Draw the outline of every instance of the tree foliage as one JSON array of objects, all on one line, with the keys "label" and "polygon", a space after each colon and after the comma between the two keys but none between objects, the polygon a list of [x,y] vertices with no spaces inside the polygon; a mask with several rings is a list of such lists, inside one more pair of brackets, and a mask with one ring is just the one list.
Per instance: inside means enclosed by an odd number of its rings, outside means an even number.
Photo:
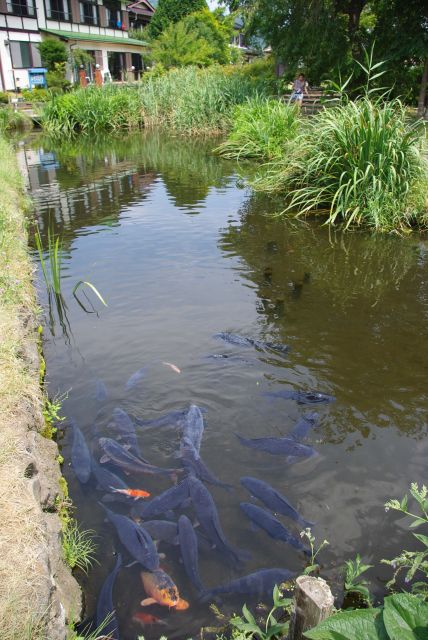
[{"label": "tree foliage", "polygon": [[167,68],[194,65],[203,67],[214,63],[227,64],[230,60],[230,52],[229,43],[232,27],[229,19],[220,20],[207,9],[202,9],[187,16],[175,24],[170,24],[153,43],[152,48],[153,59]]},{"label": "tree foliage", "polygon": [[56,71],[56,64],[66,63],[68,59],[68,55],[66,47],[64,43],[58,40],[50,38],[41,42],[37,45],[41,55],[42,63],[48,70],[53,72]]},{"label": "tree foliage", "polygon": [[177,23],[186,16],[194,12],[207,8],[206,0],[159,0],[159,3],[147,29],[147,35],[151,38],[156,38],[167,28],[170,23]]}]

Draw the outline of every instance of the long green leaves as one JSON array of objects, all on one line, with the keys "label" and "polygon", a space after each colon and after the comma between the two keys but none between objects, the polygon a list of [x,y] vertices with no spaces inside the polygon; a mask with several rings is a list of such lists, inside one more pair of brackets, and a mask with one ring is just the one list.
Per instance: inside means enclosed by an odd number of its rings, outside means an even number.
[{"label": "long green leaves", "polygon": [[61,276],[63,253],[63,248],[62,241],[59,236],[55,237],[54,233],[49,226],[48,231],[48,261],[46,260],[39,228],[36,226],[35,236],[35,240],[43,275],[48,291],[52,291],[57,295],[61,295]]},{"label": "long green leaves", "polygon": [[325,110],[312,119],[297,137],[282,160],[268,167],[265,175],[257,181],[255,186],[272,191],[286,191],[289,203],[285,211],[295,211],[299,216],[319,211],[327,213],[328,224],[344,223],[346,227],[364,224],[380,230],[402,229],[422,220],[428,212],[425,189],[428,182],[427,164],[421,152],[422,143],[419,123],[409,123],[404,105],[398,100],[386,102],[365,97],[352,102]]},{"label": "long green leaves", "polygon": [[285,150],[285,145],[287,141],[295,137],[299,126],[298,109],[294,106],[288,105],[274,99],[268,99],[257,96],[248,100],[235,108],[232,121],[232,128],[227,140],[218,147],[217,152],[227,158],[263,158],[269,160],[281,157]]},{"label": "long green leaves", "polygon": [[94,87],[76,90],[70,93],[58,96],[43,106],[42,125],[51,134],[71,136],[75,132],[95,132],[129,130],[141,127],[164,126],[182,134],[209,133],[222,131],[229,127],[234,106],[241,103],[265,89],[263,81],[250,77],[236,68],[214,66],[207,69],[198,69],[194,67],[174,69],[160,76],[147,74],[140,83],[120,86],[106,85],[102,88]]}]

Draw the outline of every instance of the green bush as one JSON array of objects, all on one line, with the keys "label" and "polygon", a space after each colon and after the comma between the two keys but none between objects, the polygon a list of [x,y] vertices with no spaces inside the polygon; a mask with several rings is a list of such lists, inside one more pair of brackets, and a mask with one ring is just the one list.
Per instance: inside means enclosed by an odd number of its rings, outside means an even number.
[{"label": "green bush", "polygon": [[373,100],[366,96],[353,102],[326,109],[312,118],[302,130],[281,160],[267,168],[266,174],[255,181],[255,188],[286,192],[289,202],[286,211],[295,211],[299,216],[321,211],[327,214],[327,222],[331,224],[341,223],[348,227],[352,225],[366,225],[382,231],[406,228],[416,223],[427,224],[426,188],[428,183],[427,164],[421,152],[422,138],[419,123],[410,123],[404,106],[400,100],[387,101]]},{"label": "green bush", "polygon": [[229,158],[249,157],[271,159],[280,158],[284,152],[285,143],[296,136],[299,125],[299,115],[296,107],[287,105],[277,100],[256,97],[236,107],[233,114],[231,131],[227,139],[217,150],[223,156]]},{"label": "green bush", "polygon": [[29,89],[22,89],[22,96],[26,102],[44,102],[51,98],[48,90],[40,87],[41,88],[37,87],[31,90]]},{"label": "green bush", "polygon": [[8,104],[9,102],[9,94],[6,92],[4,92],[0,91],[0,104]]},{"label": "green bush", "polygon": [[26,115],[9,107],[0,107],[0,133],[7,131],[16,129],[20,129],[31,128],[33,124],[30,118]]}]

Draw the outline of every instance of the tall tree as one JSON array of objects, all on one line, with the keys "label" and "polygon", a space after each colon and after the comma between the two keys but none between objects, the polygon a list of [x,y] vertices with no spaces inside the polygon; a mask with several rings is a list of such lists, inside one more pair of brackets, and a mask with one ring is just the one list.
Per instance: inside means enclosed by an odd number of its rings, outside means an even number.
[{"label": "tall tree", "polygon": [[148,27],[148,35],[153,38],[157,38],[167,26],[172,23],[176,23],[189,14],[202,9],[207,8],[206,0],[159,0],[159,3],[151,20]]}]

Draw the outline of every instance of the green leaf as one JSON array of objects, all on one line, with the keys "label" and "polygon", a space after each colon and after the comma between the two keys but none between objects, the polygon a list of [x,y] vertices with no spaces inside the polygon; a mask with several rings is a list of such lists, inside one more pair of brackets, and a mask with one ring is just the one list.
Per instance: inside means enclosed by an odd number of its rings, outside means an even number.
[{"label": "green leaf", "polygon": [[309,631],[304,632],[304,637],[313,640],[389,640],[382,619],[382,609],[361,609],[363,610],[346,611],[340,612],[330,617],[321,623],[315,628]]},{"label": "green leaf", "polygon": [[422,518],[416,518],[409,526],[409,528],[415,528],[423,524],[427,524],[427,520],[426,520]]},{"label": "green leaf", "polygon": [[88,281],[84,281],[80,280],[75,286],[72,292],[72,293],[76,298],[76,292],[79,287],[83,285],[89,286],[88,287],[92,290],[102,303],[103,305],[107,307],[108,306],[98,290],[93,284]]},{"label": "green leaf", "polygon": [[421,542],[427,547],[428,547],[428,536],[421,534],[414,533],[413,535]]},{"label": "green leaf", "polygon": [[404,593],[399,593],[385,598],[383,620],[387,631],[391,640],[428,640],[428,603],[421,601],[419,597]]},{"label": "green leaf", "polygon": [[319,569],[319,565],[317,564],[313,564],[306,567],[303,572],[304,575],[308,575],[313,572]]},{"label": "green leaf", "polygon": [[242,612],[245,619],[250,623],[256,626],[258,626],[254,617],[247,607],[245,603],[242,608]]}]

